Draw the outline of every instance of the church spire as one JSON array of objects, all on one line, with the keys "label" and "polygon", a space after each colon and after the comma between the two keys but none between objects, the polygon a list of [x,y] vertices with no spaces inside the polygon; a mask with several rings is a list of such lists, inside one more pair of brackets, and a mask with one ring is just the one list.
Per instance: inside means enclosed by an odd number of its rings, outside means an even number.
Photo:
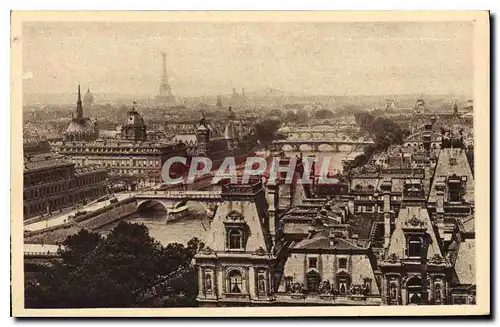
[{"label": "church spire", "polygon": [[76,112],[77,110],[77,118],[79,119],[83,118],[83,110],[81,97],[80,86],[78,83],[78,92],[77,107]]}]

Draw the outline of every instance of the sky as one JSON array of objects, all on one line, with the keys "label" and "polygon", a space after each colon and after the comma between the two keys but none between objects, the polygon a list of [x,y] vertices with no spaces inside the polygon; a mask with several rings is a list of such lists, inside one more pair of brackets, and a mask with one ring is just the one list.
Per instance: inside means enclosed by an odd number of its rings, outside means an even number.
[{"label": "sky", "polygon": [[101,22],[29,22],[22,27],[24,90],[30,93],[45,93],[74,92],[78,83],[96,93],[151,95],[157,94],[161,68],[161,51],[166,52],[169,83],[175,96],[191,96],[229,94],[233,88],[250,92],[270,87],[295,94],[324,95],[378,95],[418,93],[423,94],[472,94],[473,76],[473,23],[461,22],[326,23],[264,22],[260,23],[164,22],[105,23]]}]

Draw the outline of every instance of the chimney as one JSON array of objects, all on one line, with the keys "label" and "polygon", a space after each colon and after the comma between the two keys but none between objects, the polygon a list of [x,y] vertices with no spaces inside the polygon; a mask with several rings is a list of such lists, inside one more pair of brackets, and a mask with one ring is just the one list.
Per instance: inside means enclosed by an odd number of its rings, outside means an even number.
[{"label": "chimney", "polygon": [[436,201],[436,216],[438,223],[443,223],[444,221],[444,205],[445,189],[445,185],[444,181],[440,181],[436,183],[437,198]]},{"label": "chimney", "polygon": [[276,180],[268,180],[266,185],[267,191],[268,212],[269,228],[269,232],[271,236],[272,242],[275,245],[276,234],[279,228],[279,188],[275,181]]},{"label": "chimney", "polygon": [[392,180],[384,180],[382,183],[381,187],[380,187],[383,193],[383,201],[384,205],[383,209],[384,223],[384,248],[388,248],[391,235],[391,206],[390,199],[392,187]]},{"label": "chimney", "polygon": [[354,214],[354,202],[352,199],[348,201],[348,210],[350,214]]}]

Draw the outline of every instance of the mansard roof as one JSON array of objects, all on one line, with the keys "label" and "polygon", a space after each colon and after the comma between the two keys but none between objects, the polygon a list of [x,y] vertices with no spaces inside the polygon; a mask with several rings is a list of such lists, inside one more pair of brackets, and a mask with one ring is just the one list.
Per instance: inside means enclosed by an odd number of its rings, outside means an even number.
[{"label": "mansard roof", "polygon": [[458,278],[459,284],[476,284],[475,265],[475,239],[466,239],[465,241],[460,243],[459,246],[457,258],[455,262],[454,268]]},{"label": "mansard roof", "polygon": [[[440,177],[446,177],[456,175],[460,177],[465,176],[467,177],[466,190],[465,188],[464,200],[473,203],[474,201],[474,179],[464,150],[457,148],[446,148],[441,150],[435,170],[433,182],[429,195],[428,202],[437,202],[437,196],[436,183],[439,182]],[[454,164],[449,163],[451,158],[454,158]]]},{"label": "mansard roof", "polygon": [[404,257],[404,253],[406,245],[406,239],[404,229],[408,226],[422,227],[429,236],[430,240],[427,253],[427,259],[431,259],[436,255],[443,257],[427,210],[428,209],[417,206],[408,206],[405,208],[401,208],[398,216],[395,221],[395,228],[391,236],[389,246],[387,253],[388,256],[395,254],[399,257]]}]

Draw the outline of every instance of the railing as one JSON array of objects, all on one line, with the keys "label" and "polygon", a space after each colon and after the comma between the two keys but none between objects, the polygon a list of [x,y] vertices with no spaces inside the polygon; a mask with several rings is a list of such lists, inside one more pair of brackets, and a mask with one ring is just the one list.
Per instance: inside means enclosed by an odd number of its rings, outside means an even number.
[{"label": "railing", "polygon": [[346,304],[357,305],[361,304],[374,305],[380,305],[382,302],[381,296],[373,294],[362,295],[344,294],[338,294],[334,295],[330,294],[324,294],[283,293],[278,293],[276,296],[276,300],[279,302],[298,302],[316,304]]},{"label": "railing", "polygon": [[313,140],[296,140],[292,139],[292,140],[288,139],[290,140],[275,140],[271,143],[276,144],[284,144],[282,145],[298,143],[299,144],[329,144],[333,143],[342,144],[359,144],[361,145],[374,144],[374,141],[358,141],[336,140],[330,140],[326,139],[322,140],[317,139]]},{"label": "railing", "polygon": [[24,252],[24,256],[27,257],[57,257],[59,256],[57,252],[53,252],[49,251],[45,252],[31,252],[27,251],[29,252]]},{"label": "railing", "polygon": [[178,199],[217,199],[221,198],[221,191],[150,191],[135,195],[138,198],[152,198],[150,197],[159,198],[164,198],[169,199],[167,198]]}]

